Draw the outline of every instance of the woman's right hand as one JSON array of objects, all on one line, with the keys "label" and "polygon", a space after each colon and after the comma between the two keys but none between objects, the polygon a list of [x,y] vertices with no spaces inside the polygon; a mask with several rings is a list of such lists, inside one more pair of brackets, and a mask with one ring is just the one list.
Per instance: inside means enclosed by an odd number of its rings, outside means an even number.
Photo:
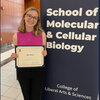
[{"label": "woman's right hand", "polygon": [[19,56],[15,53],[12,53],[11,56],[12,59],[14,59],[18,57]]}]

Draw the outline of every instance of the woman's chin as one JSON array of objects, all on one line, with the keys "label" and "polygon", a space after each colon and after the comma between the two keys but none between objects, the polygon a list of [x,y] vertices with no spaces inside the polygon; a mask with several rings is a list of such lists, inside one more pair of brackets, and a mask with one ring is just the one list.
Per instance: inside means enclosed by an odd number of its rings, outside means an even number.
[{"label": "woman's chin", "polygon": [[27,27],[34,27],[34,24],[27,24]]}]

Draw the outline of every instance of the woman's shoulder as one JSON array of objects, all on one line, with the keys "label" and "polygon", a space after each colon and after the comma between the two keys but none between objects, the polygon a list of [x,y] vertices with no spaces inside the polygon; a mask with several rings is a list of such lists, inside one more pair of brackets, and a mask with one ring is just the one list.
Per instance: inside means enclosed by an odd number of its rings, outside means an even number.
[{"label": "woman's shoulder", "polygon": [[16,31],[13,35],[13,37],[16,37],[18,33]]},{"label": "woman's shoulder", "polygon": [[44,29],[41,33],[43,36],[47,34],[45,32]]}]

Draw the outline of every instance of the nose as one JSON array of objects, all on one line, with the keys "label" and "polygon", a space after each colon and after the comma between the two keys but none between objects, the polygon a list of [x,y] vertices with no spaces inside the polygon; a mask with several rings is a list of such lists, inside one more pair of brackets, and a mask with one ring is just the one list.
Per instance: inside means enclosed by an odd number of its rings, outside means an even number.
[{"label": "nose", "polygon": [[33,21],[35,19],[31,18],[29,19]]}]

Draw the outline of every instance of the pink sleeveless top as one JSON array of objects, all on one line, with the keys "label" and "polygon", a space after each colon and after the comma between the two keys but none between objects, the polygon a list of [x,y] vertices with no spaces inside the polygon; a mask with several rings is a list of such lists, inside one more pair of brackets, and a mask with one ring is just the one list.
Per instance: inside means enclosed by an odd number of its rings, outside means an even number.
[{"label": "pink sleeveless top", "polygon": [[18,32],[17,31],[17,35],[18,45],[42,45],[42,34],[38,35],[40,36],[36,36],[31,32],[27,32],[23,34],[24,33]]}]

